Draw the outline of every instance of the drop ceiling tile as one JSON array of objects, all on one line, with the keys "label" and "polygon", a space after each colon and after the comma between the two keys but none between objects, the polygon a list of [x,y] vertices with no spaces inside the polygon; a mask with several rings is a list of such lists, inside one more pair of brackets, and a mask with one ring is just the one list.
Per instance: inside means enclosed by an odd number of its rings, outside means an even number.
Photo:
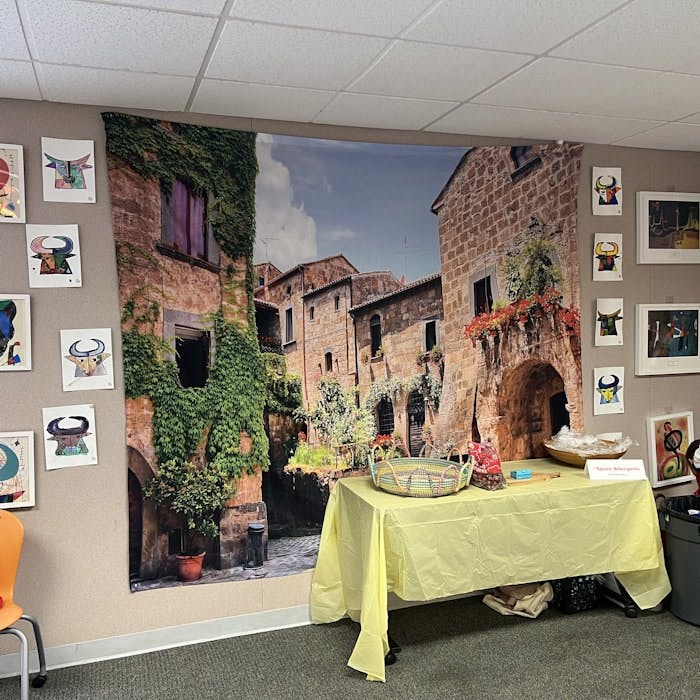
[{"label": "drop ceiling tile", "polygon": [[0,59],[6,59],[29,60],[30,56],[24,40],[24,35],[14,0],[0,0],[0,25],[2,33],[2,39],[0,42]]},{"label": "drop ceiling tile", "polygon": [[23,0],[29,22],[26,28],[31,37],[27,39],[34,50],[34,57],[43,62],[194,76],[198,72],[216,25],[216,19],[182,15],[157,11],[68,0]]},{"label": "drop ceiling tile", "polygon": [[661,121],[676,119],[695,111],[700,111],[700,77],[689,76],[557,59],[544,58],[537,61],[474,98],[473,102],[483,104],[632,118]]},{"label": "drop ceiling tile", "polygon": [[345,0],[306,0],[302,2],[289,2],[289,0],[238,0],[234,5],[231,13],[232,17],[250,20],[330,30],[390,37],[396,36],[435,1],[433,0],[402,0],[399,6],[395,0],[356,0],[352,3]]},{"label": "drop ceiling tile", "polygon": [[301,29],[231,20],[225,26],[204,77],[236,81],[328,90],[338,90],[349,82],[368,65],[388,42],[384,39],[305,29]]},{"label": "drop ceiling tile", "polygon": [[638,134],[654,128],[664,123],[659,121],[590,115],[570,114],[561,122],[563,130],[559,138],[568,141],[574,141],[587,143],[612,144],[623,138]]},{"label": "drop ceiling tile", "polygon": [[314,123],[388,129],[396,129],[419,130],[450,110],[459,103],[397,98],[371,95],[342,93],[315,117]]},{"label": "drop ceiling tile", "polygon": [[678,120],[679,122],[684,123],[696,124],[700,124],[700,112],[696,113],[690,114]]},{"label": "drop ceiling tile", "polygon": [[226,0],[197,0],[196,3],[191,0],[102,0],[106,3],[148,8],[153,8],[168,11],[179,11],[191,14],[199,14],[220,15]]},{"label": "drop ceiling tile", "polygon": [[2,75],[2,81],[0,81],[0,98],[29,99],[38,100],[42,99],[35,77],[31,62],[25,62],[5,60],[0,60],[0,75]]},{"label": "drop ceiling tile", "polygon": [[698,39],[700,23],[700,4],[695,0],[675,0],[671,3],[661,3],[656,0],[637,0],[552,51],[551,55],[604,63],[679,72],[700,73],[700,43]]},{"label": "drop ceiling tile", "polygon": [[264,119],[309,122],[334,96],[336,92],[283,87],[205,79],[201,83],[191,108],[193,112]]},{"label": "drop ceiling tile", "polygon": [[523,65],[529,58],[523,55],[412,42],[399,41],[395,43],[387,53],[348,89],[353,92],[411,98],[463,101]]},{"label": "drop ceiling tile", "polygon": [[674,150],[700,151],[700,125],[690,124],[673,123],[663,125],[647,132],[619,140],[615,145],[644,148],[650,148]]},{"label": "drop ceiling tile", "polygon": [[486,106],[474,104],[465,104],[429,126],[431,131],[484,136],[554,140],[561,138],[564,131],[561,123],[569,116],[564,113]]},{"label": "drop ceiling tile", "polygon": [[608,99],[614,99],[626,84],[637,79],[637,72],[632,70],[544,58],[538,60],[484,92],[473,100],[477,103],[566,112],[586,112],[595,103]]},{"label": "drop ceiling tile", "polygon": [[447,0],[406,33],[405,38],[470,47],[534,53],[539,54],[554,46],[621,4],[622,0],[611,2],[604,0],[589,0],[585,2],[568,2],[564,11],[560,0],[541,0],[526,2],[522,0]]},{"label": "drop ceiling tile", "polygon": [[43,93],[48,100],[81,104],[95,104],[98,100],[100,105],[163,110],[184,110],[195,80],[190,77],[171,76],[59,65],[37,64],[37,72]]}]

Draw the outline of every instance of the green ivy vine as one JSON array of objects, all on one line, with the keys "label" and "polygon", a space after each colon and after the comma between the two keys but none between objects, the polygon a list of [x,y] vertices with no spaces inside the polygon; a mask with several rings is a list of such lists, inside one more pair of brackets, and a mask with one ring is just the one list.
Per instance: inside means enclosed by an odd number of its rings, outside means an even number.
[{"label": "green ivy vine", "polygon": [[[183,464],[202,448],[211,468],[233,479],[269,466],[268,443],[263,420],[266,397],[266,369],[257,339],[253,299],[253,251],[255,232],[255,179],[257,172],[255,133],[160,121],[119,113],[103,113],[108,152],[145,178],[157,180],[167,190],[177,178],[185,176],[197,192],[207,193],[209,224],[222,250],[233,262],[242,258],[246,261],[245,282],[234,279],[232,264],[220,273],[222,305],[211,317],[216,351],[205,387],[182,387],[172,347],[154,330],[160,315],[160,305],[147,287],[137,289],[122,309],[124,373],[127,398],[148,397],[153,405],[153,442],[159,466],[173,461]],[[128,269],[137,259],[150,266],[159,266],[157,256],[132,244],[119,241],[116,252],[120,269]],[[230,320],[229,305],[243,282],[247,291],[247,326]],[[241,447],[242,432],[252,437],[252,448],[247,454]]]},{"label": "green ivy vine", "polygon": [[400,379],[396,377],[391,377],[374,381],[370,386],[364,401],[365,408],[373,411],[382,399],[394,401],[403,393],[409,394],[415,390],[427,398],[430,404],[434,409],[438,409],[442,390],[442,383],[436,375],[430,372],[423,372],[404,379]]},{"label": "green ivy vine", "polygon": [[255,147],[256,133],[155,120],[121,113],[105,112],[101,115],[105,125],[108,151],[123,160],[135,171],[146,178],[158,180],[166,189],[177,179],[186,175],[196,191],[208,194],[208,219],[218,244],[234,260],[245,256],[252,261],[255,232],[255,180],[258,170]]}]

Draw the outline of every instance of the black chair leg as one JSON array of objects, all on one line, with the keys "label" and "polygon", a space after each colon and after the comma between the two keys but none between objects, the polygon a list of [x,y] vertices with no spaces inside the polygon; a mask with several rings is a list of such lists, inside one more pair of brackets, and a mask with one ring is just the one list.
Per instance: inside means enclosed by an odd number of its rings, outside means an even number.
[{"label": "black chair leg", "polygon": [[39,674],[32,679],[32,688],[41,688],[46,683],[47,677],[45,650],[39,624],[37,620],[32,616],[24,613],[20,618],[29,622],[32,626],[36,642],[40,668],[39,669]]}]

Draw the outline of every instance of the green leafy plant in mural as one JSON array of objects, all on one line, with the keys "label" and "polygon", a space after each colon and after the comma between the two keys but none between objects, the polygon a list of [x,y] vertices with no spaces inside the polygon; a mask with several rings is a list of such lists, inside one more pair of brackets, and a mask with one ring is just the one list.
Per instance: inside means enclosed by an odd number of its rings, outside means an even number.
[{"label": "green leafy plant in mural", "polygon": [[318,381],[319,399],[311,410],[306,411],[300,410],[296,412],[297,418],[309,421],[315,429],[323,443],[334,449],[348,448],[351,454],[345,459],[357,465],[365,462],[369,451],[369,445],[376,433],[374,414],[365,408],[356,406],[352,393],[343,391],[337,380],[324,377]]},{"label": "green leafy plant in mural", "polygon": [[285,356],[274,353],[262,353],[266,372],[266,402],[265,407],[268,412],[291,416],[302,404],[302,389],[301,378],[297,375],[287,375],[286,361]]},{"label": "green leafy plant in mural", "polygon": [[158,474],[146,485],[144,492],[147,498],[160,505],[164,505],[172,511],[182,516],[183,524],[181,535],[180,554],[193,555],[197,553],[195,542],[196,536],[212,538],[220,532],[216,515],[235,491],[225,471],[210,463],[198,464],[177,459],[171,459],[161,463]]},{"label": "green leafy plant in mural", "polygon": [[511,301],[526,299],[542,293],[547,289],[556,288],[562,279],[562,274],[555,264],[556,253],[554,245],[547,238],[547,229],[545,224],[535,217],[531,217],[528,229],[528,237],[526,242],[519,251],[506,255],[504,262],[504,274],[508,280],[509,294]]}]

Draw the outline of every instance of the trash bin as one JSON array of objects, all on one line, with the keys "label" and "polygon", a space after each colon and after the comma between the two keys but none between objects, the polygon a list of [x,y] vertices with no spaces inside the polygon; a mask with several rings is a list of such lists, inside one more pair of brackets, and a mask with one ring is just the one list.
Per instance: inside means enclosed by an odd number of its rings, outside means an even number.
[{"label": "trash bin", "polygon": [[265,524],[254,522],[249,524],[247,530],[246,553],[246,558],[244,568],[259,568],[263,566],[264,562],[264,549],[263,536],[265,529]]},{"label": "trash bin", "polygon": [[677,617],[692,624],[700,625],[700,515],[690,515],[688,511],[694,509],[700,511],[700,496],[679,496],[666,499],[666,552],[669,576],[672,586],[670,610]]}]

